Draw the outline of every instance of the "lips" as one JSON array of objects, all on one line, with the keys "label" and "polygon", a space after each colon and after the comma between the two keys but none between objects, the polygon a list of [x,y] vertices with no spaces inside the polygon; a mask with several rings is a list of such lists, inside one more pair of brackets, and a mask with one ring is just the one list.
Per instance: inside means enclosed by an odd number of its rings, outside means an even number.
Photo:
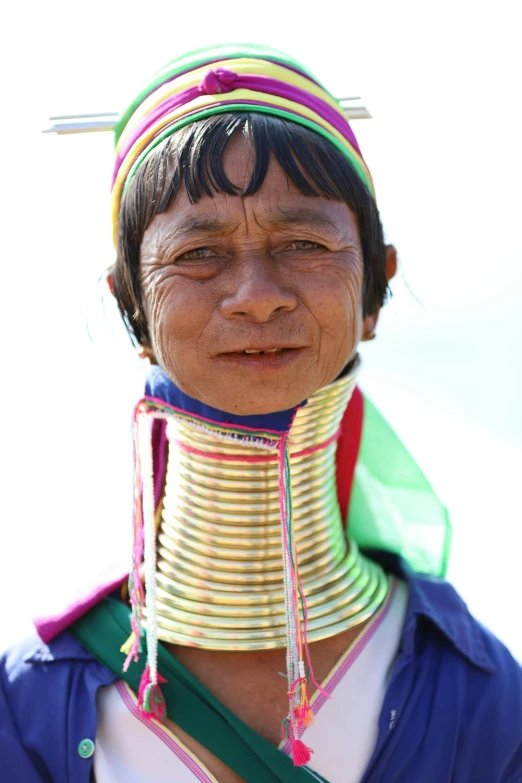
[{"label": "lips", "polygon": [[270,349],[244,349],[241,353],[248,355],[274,354],[281,353],[285,350],[289,350],[284,348],[272,348]]},{"label": "lips", "polygon": [[241,367],[261,370],[278,369],[297,358],[305,348],[304,346],[271,346],[265,347],[255,346],[251,346],[221,353],[214,357],[215,359]]},{"label": "lips", "polygon": [[287,351],[298,350],[302,349],[303,346],[295,346],[285,345],[273,346],[275,345],[263,346],[254,345],[250,346],[240,347],[222,352],[217,356],[240,355],[251,355],[274,354],[280,354]]}]

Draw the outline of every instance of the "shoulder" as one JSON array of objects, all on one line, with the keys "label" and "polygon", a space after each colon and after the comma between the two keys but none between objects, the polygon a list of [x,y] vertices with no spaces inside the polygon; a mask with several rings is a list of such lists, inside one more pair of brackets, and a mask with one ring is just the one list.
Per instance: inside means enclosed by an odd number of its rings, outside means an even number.
[{"label": "shoulder", "polygon": [[485,683],[494,681],[497,688],[500,683],[511,682],[522,687],[522,667],[502,641],[497,637],[471,614],[464,600],[450,583],[440,578],[421,575],[409,575],[408,580],[410,591],[410,603],[408,613],[410,628],[415,628],[418,634],[437,638],[443,647],[452,649],[472,676],[479,676]]},{"label": "shoulder", "polygon": [[494,682],[497,687],[500,683],[514,682],[515,687],[522,687],[522,667],[503,643],[471,614],[464,600],[452,585],[442,578],[413,572],[402,558],[387,552],[374,551],[368,554],[388,571],[406,582],[408,589],[408,604],[403,634],[402,648],[409,654],[417,653],[423,642],[433,652],[437,649],[450,655],[450,659],[459,663],[463,671],[468,671],[471,677],[477,677],[485,683]]},{"label": "shoulder", "polygon": [[47,645],[36,636],[13,646],[0,656],[0,754],[3,768],[10,772],[12,780],[23,780],[29,782],[40,780],[66,781],[66,771],[70,754],[77,753],[78,743],[85,737],[95,736],[96,720],[96,693],[99,686],[107,685],[115,679],[114,675],[91,656],[70,633],[63,633]]},{"label": "shoulder", "polygon": [[[482,700],[485,693],[491,692],[500,709],[504,709],[507,703],[513,702],[522,713],[522,683],[522,668],[504,644],[471,614],[464,600],[450,583],[440,578],[408,573],[407,578],[410,594],[407,619],[404,631],[404,643],[411,648],[423,640],[432,652],[440,651],[449,666],[453,666],[469,685],[467,696],[473,700],[474,696],[473,686],[479,688]],[[507,690],[511,690],[512,698],[506,700],[500,696]]]},{"label": "shoulder", "polygon": [[396,678],[392,696],[398,704],[403,696],[403,717],[406,701],[411,705],[411,712],[406,720],[411,741],[417,738],[420,749],[429,747],[433,758],[451,760],[451,780],[486,780],[490,783],[514,783],[522,780],[522,667],[500,640],[472,616],[465,602],[451,584],[442,579],[412,572],[404,561],[389,553],[371,552],[372,558],[379,561],[387,571],[407,581],[409,595]]},{"label": "shoulder", "polygon": [[73,678],[104,680],[108,675],[108,670],[96,661],[69,632],[64,632],[48,643],[45,643],[36,635],[20,642],[10,648],[0,655],[0,684],[4,693],[12,701],[22,700],[26,690],[31,689],[35,697],[40,692],[50,691],[58,695],[67,681]]},{"label": "shoulder", "polygon": [[472,769],[479,779],[509,783],[522,779],[522,668],[504,644],[471,615],[464,601],[449,583],[438,579],[416,577],[410,582],[413,592],[414,617],[409,612],[405,634],[415,632],[415,639],[412,649],[422,674],[436,691],[433,695],[433,706],[437,712],[432,724],[439,732],[452,728],[454,747],[454,772],[456,780],[468,780]]}]

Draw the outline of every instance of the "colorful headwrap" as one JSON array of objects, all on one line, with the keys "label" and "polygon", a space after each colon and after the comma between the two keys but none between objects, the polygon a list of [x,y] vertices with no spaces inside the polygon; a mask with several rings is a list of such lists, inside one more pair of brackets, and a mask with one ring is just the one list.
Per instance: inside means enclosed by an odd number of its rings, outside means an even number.
[{"label": "colorful headwrap", "polygon": [[129,184],[138,168],[156,146],[179,129],[198,120],[217,114],[231,112],[254,112],[267,114],[295,122],[323,136],[347,157],[362,181],[373,194],[374,190],[370,173],[362,157],[358,143],[338,101],[299,63],[278,50],[249,44],[245,45],[224,45],[193,51],[172,61],[153,76],[120,118],[115,128],[116,159],[112,183],[112,211],[115,243],[120,206]]}]

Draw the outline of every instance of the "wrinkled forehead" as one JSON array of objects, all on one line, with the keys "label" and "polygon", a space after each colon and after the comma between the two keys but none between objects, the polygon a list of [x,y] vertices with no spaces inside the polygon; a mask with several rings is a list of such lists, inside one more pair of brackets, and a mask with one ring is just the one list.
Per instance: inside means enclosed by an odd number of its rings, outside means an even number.
[{"label": "wrinkled forehead", "polygon": [[202,196],[193,204],[184,187],[180,189],[176,197],[167,210],[155,216],[144,233],[142,244],[142,252],[155,252],[166,249],[169,244],[176,245],[196,240],[207,241],[213,238],[226,236],[237,239],[246,235],[263,235],[269,238],[282,234],[300,236],[315,241],[338,244],[360,244],[357,217],[347,204],[322,196],[307,196],[290,180],[272,155],[266,176],[260,188],[253,194],[246,196],[240,195],[251,175],[252,158],[246,143],[232,144],[224,160],[225,174],[239,189],[237,196],[219,192]]},{"label": "wrinkled forehead", "polygon": [[135,174],[141,164],[162,141],[188,124],[230,111],[250,111],[266,117],[275,116],[312,130],[331,142],[351,163],[363,183],[373,193],[373,183],[354,134],[339,102],[301,66],[283,53],[257,46],[237,47],[222,46],[217,60],[209,50],[190,53],[168,64],[155,75],[122,115],[116,125],[116,157],[112,182],[114,238],[117,239],[117,224],[120,205]]}]

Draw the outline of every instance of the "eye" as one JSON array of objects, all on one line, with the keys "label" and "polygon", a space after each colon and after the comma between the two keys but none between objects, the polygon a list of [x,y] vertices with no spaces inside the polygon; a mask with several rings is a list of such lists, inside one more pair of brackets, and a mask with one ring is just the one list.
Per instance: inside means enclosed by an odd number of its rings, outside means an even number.
[{"label": "eye", "polygon": [[306,240],[294,240],[291,244],[289,248],[291,250],[302,250],[306,251],[313,250],[324,249],[324,246],[312,241]]},{"label": "eye", "polygon": [[210,248],[206,247],[201,247],[186,252],[177,257],[176,262],[191,261],[196,261],[205,260],[214,256],[215,254]]}]

